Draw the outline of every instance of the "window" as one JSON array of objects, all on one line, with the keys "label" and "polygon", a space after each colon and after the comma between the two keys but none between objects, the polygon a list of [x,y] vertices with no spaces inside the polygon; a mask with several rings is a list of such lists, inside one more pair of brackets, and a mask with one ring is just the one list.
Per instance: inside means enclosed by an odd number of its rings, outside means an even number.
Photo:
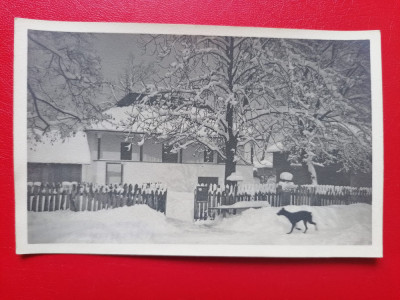
[{"label": "window", "polygon": [[118,184],[122,183],[122,178],[123,168],[122,164],[114,163],[107,163],[106,166],[106,184]]},{"label": "window", "polygon": [[121,160],[132,160],[132,144],[128,142],[122,142],[121,145]]},{"label": "window", "polygon": [[176,152],[171,152],[173,148],[173,146],[165,145],[163,143],[162,148],[162,162],[167,163],[178,163],[178,153]]},{"label": "window", "polygon": [[140,146],[139,155],[139,159],[142,163],[143,159],[143,145]]},{"label": "window", "polygon": [[204,151],[204,162],[211,163],[214,161],[214,151],[208,148]]},{"label": "window", "polygon": [[207,185],[214,184],[218,185],[218,177],[198,177],[198,184],[203,184]]}]

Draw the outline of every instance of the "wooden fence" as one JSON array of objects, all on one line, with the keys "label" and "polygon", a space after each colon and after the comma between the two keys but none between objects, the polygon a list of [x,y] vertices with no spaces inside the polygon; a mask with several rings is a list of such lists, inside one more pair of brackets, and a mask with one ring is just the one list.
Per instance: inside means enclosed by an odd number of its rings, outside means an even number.
[{"label": "wooden fence", "polygon": [[224,190],[217,186],[210,186],[200,185],[195,189],[194,220],[204,220],[210,217],[213,218],[215,213],[221,211],[214,208],[223,207],[234,213],[237,212],[234,205],[231,210],[229,207],[238,202],[249,201],[267,201],[269,206],[276,207],[291,205],[295,205],[299,206],[303,205],[316,206],[339,205],[347,205],[357,203],[361,203],[372,204],[372,188],[362,188],[338,186],[297,186],[295,189],[284,191],[274,184],[266,185],[226,186]]},{"label": "wooden fence", "polygon": [[27,200],[27,210],[37,212],[62,210],[81,211],[95,211],[139,204],[146,204],[153,209],[165,213],[167,197],[167,189],[160,184],[152,184],[134,185],[130,184],[118,185],[100,185],[81,183],[60,183],[56,184],[34,183],[28,183]]}]

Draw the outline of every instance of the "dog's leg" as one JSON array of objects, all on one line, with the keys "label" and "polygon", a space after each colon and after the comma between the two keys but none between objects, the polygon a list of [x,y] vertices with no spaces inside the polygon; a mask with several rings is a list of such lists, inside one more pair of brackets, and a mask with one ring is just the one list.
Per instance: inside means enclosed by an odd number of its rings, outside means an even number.
[{"label": "dog's leg", "polygon": [[293,230],[294,229],[296,224],[292,224],[292,226],[291,231],[286,234],[291,234]]},{"label": "dog's leg", "polygon": [[312,221],[312,218],[309,222],[309,223],[314,225],[316,230],[317,232],[318,230],[318,228],[316,223]]},{"label": "dog's leg", "polygon": [[305,220],[303,220],[305,226],[305,230],[304,232],[305,234],[308,229],[307,225],[307,221]]},{"label": "dog's leg", "polygon": [[300,230],[302,229],[298,227],[297,224],[299,223],[294,224],[297,226],[294,228],[298,229],[296,230]]}]

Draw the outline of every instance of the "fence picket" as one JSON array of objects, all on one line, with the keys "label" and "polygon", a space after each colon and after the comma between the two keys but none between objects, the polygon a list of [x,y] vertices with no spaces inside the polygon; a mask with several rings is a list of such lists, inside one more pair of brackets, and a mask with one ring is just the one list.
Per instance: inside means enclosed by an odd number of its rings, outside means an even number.
[{"label": "fence picket", "polygon": [[[344,186],[334,186],[320,185],[318,186],[304,185],[288,191],[282,191],[282,189],[277,189],[277,185],[255,185],[246,184],[237,186],[224,186],[222,192],[219,186],[213,185],[209,185],[207,202],[197,202],[197,195],[195,192],[195,199],[194,220],[203,220],[210,216],[210,207],[216,208],[220,206],[231,205],[237,202],[248,201],[267,201],[271,206],[276,207],[288,205],[303,205],[316,206],[339,205],[346,205],[356,203],[363,203],[372,204],[372,192],[371,188],[360,188]],[[219,214],[220,210],[215,209],[215,212]]]},{"label": "fence picket", "polygon": [[136,185],[104,186],[82,183],[72,183],[65,182],[58,184],[28,183],[27,196],[27,210],[37,212],[62,210],[81,211],[95,211],[126,206],[131,206],[139,203],[146,204],[153,209],[165,213],[167,197],[167,191],[163,185],[159,184],[145,184],[140,188]]}]

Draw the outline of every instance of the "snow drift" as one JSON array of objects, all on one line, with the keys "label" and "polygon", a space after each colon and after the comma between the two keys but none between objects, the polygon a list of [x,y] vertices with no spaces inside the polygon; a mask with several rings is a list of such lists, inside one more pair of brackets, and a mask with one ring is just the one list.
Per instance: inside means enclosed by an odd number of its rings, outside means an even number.
[{"label": "snow drift", "polygon": [[[289,222],[285,217],[275,215],[280,208],[272,207],[266,207],[258,209],[249,209],[237,215],[194,223],[170,218],[159,212],[153,210],[145,205],[139,205],[95,212],[75,212],[67,211],[45,212],[28,212],[28,243],[166,243],[189,244],[248,244],[281,245],[285,244],[296,245],[358,245],[371,243],[371,206],[366,204],[354,204],[347,206],[304,207],[296,206],[287,206],[288,211],[308,210],[312,212],[314,220],[318,225],[318,232],[310,225],[307,233],[303,235],[302,231],[296,230],[290,235],[286,234],[291,227]],[[299,223],[299,228],[305,226]]]}]

